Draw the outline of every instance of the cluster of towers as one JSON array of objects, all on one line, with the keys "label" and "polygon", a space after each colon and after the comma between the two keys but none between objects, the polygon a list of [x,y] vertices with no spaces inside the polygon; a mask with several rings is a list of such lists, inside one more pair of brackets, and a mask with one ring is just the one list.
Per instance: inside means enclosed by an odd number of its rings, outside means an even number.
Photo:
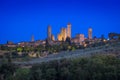
[{"label": "cluster of towers", "polygon": [[[60,41],[65,41],[67,37],[71,38],[71,24],[69,22],[67,25],[67,28],[61,28],[61,30],[59,34],[57,36],[57,40]],[[55,38],[53,34],[52,36],[52,32],[50,24],[47,29],[47,38],[49,41],[53,40],[54,42]],[[91,40],[92,38],[92,30],[91,26],[88,30],[88,39]],[[75,37],[78,37],[79,36],[81,40],[79,41],[83,41],[84,40],[83,36],[84,38],[84,34],[80,34]]]},{"label": "cluster of towers", "polygon": [[65,41],[67,37],[71,38],[71,24],[69,22],[67,25],[67,28],[62,28],[60,34],[58,34],[58,40],[61,41]]},{"label": "cluster of towers", "polygon": [[[67,28],[61,28],[61,30],[59,34],[57,36],[57,40],[60,41],[65,41],[67,37],[68,37],[73,40],[74,43],[74,41],[77,42],[83,42],[85,39],[84,34],[77,34],[75,38],[72,39],[71,36],[71,25],[69,22],[67,25]],[[49,41],[53,40],[54,42],[55,38],[54,35],[52,35],[51,31],[52,33],[51,27],[49,24],[47,31],[47,38]],[[91,40],[92,38],[92,30],[91,26],[88,30],[88,39]]]},{"label": "cluster of towers", "polygon": [[[63,41],[61,40],[65,41],[67,37],[71,38],[71,24],[69,22],[67,25],[67,28],[62,28],[60,34],[58,34],[57,39],[59,41]],[[51,31],[52,33],[51,26],[49,24],[47,31],[47,38],[50,42],[50,40],[55,40],[55,39],[54,35],[52,35]]]}]

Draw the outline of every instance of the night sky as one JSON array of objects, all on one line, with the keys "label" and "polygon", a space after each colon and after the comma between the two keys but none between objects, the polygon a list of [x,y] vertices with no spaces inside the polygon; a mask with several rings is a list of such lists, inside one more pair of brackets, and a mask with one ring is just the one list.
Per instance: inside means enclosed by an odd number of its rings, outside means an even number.
[{"label": "night sky", "polygon": [[72,37],[76,36],[74,35],[80,33],[86,34],[85,35],[86,38],[87,36],[88,28],[91,26],[93,29],[93,36],[101,37],[101,34],[104,34],[106,38],[109,32],[113,32],[120,33],[120,1],[118,0],[0,0],[0,44],[6,43],[8,41],[18,42],[23,41],[30,41],[31,39],[31,35],[34,35],[36,41],[41,39],[44,40],[47,36],[47,26],[50,25],[51,25],[52,29],[52,34],[54,34],[56,38],[57,36],[57,34],[61,32],[60,31],[61,27],[66,27],[68,22],[70,22],[72,26]]}]

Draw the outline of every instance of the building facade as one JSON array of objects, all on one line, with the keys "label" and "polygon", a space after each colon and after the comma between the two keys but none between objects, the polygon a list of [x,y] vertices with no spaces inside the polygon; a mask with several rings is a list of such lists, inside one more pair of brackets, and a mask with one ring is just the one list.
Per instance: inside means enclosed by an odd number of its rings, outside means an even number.
[{"label": "building facade", "polygon": [[51,37],[52,41],[55,41],[55,38],[53,34]]},{"label": "building facade", "polygon": [[66,28],[62,28],[61,33],[63,42],[64,41],[66,40],[67,32],[66,33]]},{"label": "building facade", "polygon": [[82,45],[85,39],[84,34],[77,34],[75,38],[72,38],[72,42],[76,44]]},{"label": "building facade", "polygon": [[62,35],[60,34],[59,33],[57,37],[58,41],[62,41]]},{"label": "building facade", "polygon": [[50,40],[51,40],[52,35],[51,32],[51,26],[49,24],[47,31],[47,39]]},{"label": "building facade", "polygon": [[92,28],[89,28],[88,31],[88,39],[92,39]]},{"label": "building facade", "polygon": [[71,38],[71,24],[69,22],[67,25],[67,37]]}]

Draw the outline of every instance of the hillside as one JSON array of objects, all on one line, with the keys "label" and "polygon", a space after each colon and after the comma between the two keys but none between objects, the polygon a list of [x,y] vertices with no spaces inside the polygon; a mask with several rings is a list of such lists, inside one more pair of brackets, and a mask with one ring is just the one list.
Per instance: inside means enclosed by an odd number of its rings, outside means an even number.
[{"label": "hillside", "polygon": [[117,43],[109,44],[103,46],[95,47],[88,48],[72,51],[63,51],[55,54],[51,54],[45,57],[37,58],[27,61],[20,62],[16,61],[15,61],[12,63],[23,65],[28,65],[35,64],[43,62],[48,62],[49,61],[62,59],[69,58],[85,57],[87,57],[98,54],[105,54],[106,55],[111,54],[119,57],[120,55],[120,42]]}]

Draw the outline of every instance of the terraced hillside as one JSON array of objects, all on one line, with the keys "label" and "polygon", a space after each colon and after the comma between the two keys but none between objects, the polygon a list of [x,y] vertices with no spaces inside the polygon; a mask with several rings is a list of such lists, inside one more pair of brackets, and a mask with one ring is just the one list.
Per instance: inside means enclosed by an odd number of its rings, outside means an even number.
[{"label": "terraced hillside", "polygon": [[38,58],[30,60],[31,61],[26,61],[22,62],[14,61],[13,63],[20,65],[30,65],[39,63],[44,62],[48,62],[49,61],[62,59],[67,58],[72,58],[83,57],[87,57],[98,54],[106,54],[106,55],[110,54],[120,57],[120,42],[117,43],[109,44],[103,46],[88,48],[83,49],[72,51],[63,51],[56,54],[51,54],[45,57]]}]

